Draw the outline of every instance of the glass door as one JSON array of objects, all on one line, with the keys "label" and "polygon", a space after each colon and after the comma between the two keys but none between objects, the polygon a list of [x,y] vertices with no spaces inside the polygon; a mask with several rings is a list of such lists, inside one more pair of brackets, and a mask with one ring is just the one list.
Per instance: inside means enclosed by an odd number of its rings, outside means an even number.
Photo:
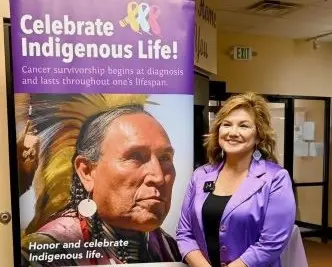
[{"label": "glass door", "polygon": [[302,228],[303,235],[312,236],[321,236],[324,242],[327,240],[328,218],[328,198],[329,154],[329,122],[330,113],[329,108],[330,104],[329,100],[321,99],[303,99],[294,99],[294,145],[293,174],[294,184],[297,201],[297,222]]}]

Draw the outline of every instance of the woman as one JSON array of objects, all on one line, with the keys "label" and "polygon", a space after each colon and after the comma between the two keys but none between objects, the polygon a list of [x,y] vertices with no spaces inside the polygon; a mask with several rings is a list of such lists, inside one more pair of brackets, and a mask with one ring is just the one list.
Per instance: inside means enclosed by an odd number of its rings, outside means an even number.
[{"label": "woman", "polygon": [[287,171],[278,165],[274,152],[276,144],[270,122],[270,117],[267,104],[263,98],[253,93],[247,93],[231,97],[218,112],[210,133],[207,137],[205,143],[209,164],[199,167],[194,173],[187,190],[184,201],[177,231],[177,241],[182,258],[192,267],[224,266],[233,267],[280,267],[280,255],[290,236],[295,218],[295,203],[291,180]]}]

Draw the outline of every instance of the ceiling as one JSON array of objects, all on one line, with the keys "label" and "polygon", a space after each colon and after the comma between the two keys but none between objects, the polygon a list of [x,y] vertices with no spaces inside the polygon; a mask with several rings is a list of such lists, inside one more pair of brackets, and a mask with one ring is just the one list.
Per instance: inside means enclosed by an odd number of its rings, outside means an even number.
[{"label": "ceiling", "polygon": [[316,37],[331,32],[331,35],[319,38],[320,41],[325,41],[332,42],[332,4],[332,0],[284,0],[287,2],[302,5],[297,9],[286,14],[277,16],[269,14],[264,15],[250,12],[245,8],[260,1],[258,0],[213,0],[217,9],[218,23],[219,29],[225,32],[260,35],[265,35],[283,37],[295,39],[307,39]]}]

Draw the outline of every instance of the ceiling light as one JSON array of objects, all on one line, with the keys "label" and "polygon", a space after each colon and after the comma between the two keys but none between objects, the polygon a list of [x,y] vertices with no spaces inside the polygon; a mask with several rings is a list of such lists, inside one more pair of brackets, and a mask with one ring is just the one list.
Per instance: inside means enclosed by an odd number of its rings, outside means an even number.
[{"label": "ceiling light", "polygon": [[313,49],[315,50],[319,49],[320,45],[318,39],[317,38],[313,40]]}]

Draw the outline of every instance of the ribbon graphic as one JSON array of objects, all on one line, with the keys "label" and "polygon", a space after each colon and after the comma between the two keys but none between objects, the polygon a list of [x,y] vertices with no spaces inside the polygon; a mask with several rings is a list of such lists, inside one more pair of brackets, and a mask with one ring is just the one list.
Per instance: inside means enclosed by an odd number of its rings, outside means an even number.
[{"label": "ribbon graphic", "polygon": [[142,3],[139,5],[140,7],[138,14],[137,21],[139,24],[143,32],[150,33],[150,26],[148,21],[147,20],[147,16],[149,15],[150,9],[149,5],[145,3]]},{"label": "ribbon graphic", "polygon": [[125,26],[130,25],[131,29],[135,32],[139,33],[140,27],[140,26],[136,18],[137,15],[139,11],[140,7],[136,2],[129,2],[127,8],[127,16],[119,22],[120,26],[123,27],[127,27]]},{"label": "ribbon graphic", "polygon": [[119,21],[120,27],[126,27],[128,24],[134,32],[139,33],[144,32],[151,35],[150,30],[156,35],[160,36],[161,28],[157,20],[159,17],[161,12],[159,7],[155,5],[150,6],[146,3],[142,3],[138,4],[137,2],[130,2],[127,7],[127,16]]},{"label": "ribbon graphic", "polygon": [[154,34],[160,36],[161,32],[161,29],[159,24],[157,20],[160,15],[160,8],[158,6],[154,5],[150,7],[149,23],[152,31]]}]

